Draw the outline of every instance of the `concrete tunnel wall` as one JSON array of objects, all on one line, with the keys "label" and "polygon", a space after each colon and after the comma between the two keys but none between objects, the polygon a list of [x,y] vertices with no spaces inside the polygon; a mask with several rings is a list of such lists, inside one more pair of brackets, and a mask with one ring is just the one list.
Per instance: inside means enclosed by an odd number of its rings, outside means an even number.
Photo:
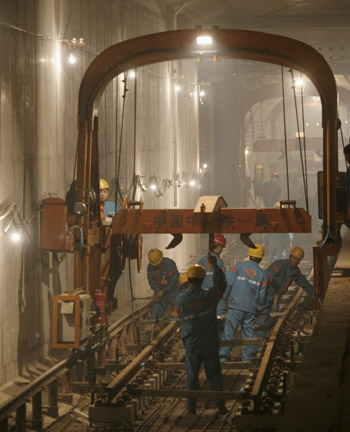
[{"label": "concrete tunnel wall", "polygon": [[[0,216],[6,202],[13,202],[20,206],[30,234],[28,243],[13,243],[7,235],[0,236],[0,384],[9,381],[37,359],[49,353],[51,337],[52,296],[73,288],[73,255],[53,254],[39,250],[40,223],[39,210],[41,199],[52,195],[64,198],[72,180],[77,138],[77,108],[79,87],[84,71],[97,54],[109,46],[126,39],[150,33],[172,29],[173,16],[170,10],[162,9],[155,0],[148,1],[146,7],[142,1],[113,2],[108,0],[94,0],[87,2],[40,0],[29,2],[15,0],[0,3],[0,48],[2,55],[0,68]],[[136,173],[148,179],[153,174],[161,179],[173,177],[174,169],[179,172],[196,173],[199,167],[198,101],[189,82],[196,82],[197,69],[194,63],[177,62],[148,66],[137,72]],[[100,172],[110,182],[114,176],[116,136],[120,133],[123,84],[120,77],[110,84],[102,98],[99,114]],[[129,79],[125,114],[121,168],[122,188],[128,188],[133,174],[134,112],[134,83]],[[181,187],[175,192],[171,186],[159,199],[150,190],[142,194],[146,207],[193,207],[200,192],[196,189]],[[132,276],[136,298],[151,295],[146,280],[147,251],[151,247],[165,248],[172,236],[144,236],[143,272]],[[165,254],[177,261],[179,269],[186,269],[191,256],[198,254],[199,240],[187,235],[180,247]],[[121,304],[129,300],[128,274],[120,279],[116,294]],[[166,78],[183,74],[187,78],[182,82],[183,92],[176,95],[174,88],[175,81]],[[84,37],[85,47],[68,47],[63,40]],[[73,53],[78,61],[74,64],[68,63],[68,56]],[[174,167],[174,153],[176,147],[178,165]]]}]

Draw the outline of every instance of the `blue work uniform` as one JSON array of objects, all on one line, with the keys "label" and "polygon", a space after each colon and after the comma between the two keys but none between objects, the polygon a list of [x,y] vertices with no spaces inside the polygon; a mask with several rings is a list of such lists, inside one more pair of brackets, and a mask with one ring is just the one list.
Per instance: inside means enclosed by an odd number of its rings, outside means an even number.
[{"label": "blue work uniform", "polygon": [[[268,276],[266,272],[260,268],[258,262],[254,260],[250,260],[247,262],[241,262],[230,268],[227,274],[227,287],[223,297],[227,300],[228,308],[224,331],[224,340],[231,340],[235,339],[237,329],[241,324],[242,334],[242,338],[253,338],[257,335],[255,330],[256,322],[256,315],[266,302],[266,292],[268,281]],[[249,361],[253,360],[257,351],[258,347],[254,346],[242,346],[242,361]],[[232,347],[226,346],[220,348],[220,357],[221,361],[229,361]]]},{"label": "blue work uniform", "polygon": [[[201,286],[189,286],[186,291],[177,297],[175,309],[182,319],[182,329],[181,336],[185,349],[186,371],[186,388],[189,390],[198,390],[200,387],[198,378],[201,362],[204,363],[205,372],[210,385],[211,389],[215,391],[223,391],[222,375],[219,354],[219,341],[216,323],[216,307],[224,292],[226,285],[225,275],[217,265],[212,266],[213,274],[213,286],[206,290],[202,289]],[[194,398],[187,398],[187,408],[192,411],[196,411],[197,400]],[[219,399],[213,402],[220,407],[225,405],[224,400]]]},{"label": "blue work uniform", "polygon": [[294,267],[290,266],[289,258],[284,260],[278,260],[274,262],[270,265],[266,271],[270,274],[272,279],[270,283],[277,287],[277,293],[279,300],[282,295],[286,293],[290,285],[294,282],[299,286],[303,288],[309,295],[314,295],[314,288],[307,279],[301,272],[298,266]]},{"label": "blue work uniform", "polygon": [[118,205],[111,201],[108,200],[104,202],[104,212],[105,218],[108,217],[112,217],[117,213],[120,211],[120,207]]},{"label": "blue work uniform", "polygon": [[[212,265],[208,261],[208,255],[205,255],[199,260],[197,264],[203,266],[205,270],[206,274],[205,278],[202,285],[202,289],[206,290],[213,286],[214,286],[213,275],[214,274]],[[217,309],[217,316],[226,315],[226,303],[221,299],[218,304]],[[211,255],[216,257],[218,266],[225,274],[225,266],[223,261],[218,254],[214,252],[210,252]]]},{"label": "blue work uniform", "polygon": [[163,258],[162,262],[158,266],[154,266],[148,263],[147,272],[148,281],[151,288],[156,294],[160,291],[164,292],[163,298],[153,304],[151,315],[152,319],[162,316],[169,303],[173,305],[177,297],[182,292],[178,282],[179,274],[176,264],[171,258]]}]

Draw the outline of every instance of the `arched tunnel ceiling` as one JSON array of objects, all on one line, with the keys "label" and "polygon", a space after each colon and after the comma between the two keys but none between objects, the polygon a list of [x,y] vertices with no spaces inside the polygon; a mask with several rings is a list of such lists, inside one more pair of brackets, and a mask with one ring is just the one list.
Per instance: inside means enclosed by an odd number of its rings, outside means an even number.
[{"label": "arched tunnel ceiling", "polygon": [[208,26],[217,25],[224,28],[241,28],[248,29],[268,27],[272,28],[289,26],[294,27],[301,27],[306,26],[311,27],[348,26],[350,15],[350,2],[346,0],[237,0],[189,0],[185,1],[173,0],[160,0],[161,3],[175,11],[183,6],[179,15],[191,25],[199,25]]}]

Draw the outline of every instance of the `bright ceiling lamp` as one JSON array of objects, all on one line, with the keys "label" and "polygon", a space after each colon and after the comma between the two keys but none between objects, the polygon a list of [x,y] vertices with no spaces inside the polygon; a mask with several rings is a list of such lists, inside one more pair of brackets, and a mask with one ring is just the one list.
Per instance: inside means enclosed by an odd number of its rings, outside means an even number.
[{"label": "bright ceiling lamp", "polygon": [[208,45],[212,44],[212,37],[207,35],[197,36],[197,44],[200,45]]}]

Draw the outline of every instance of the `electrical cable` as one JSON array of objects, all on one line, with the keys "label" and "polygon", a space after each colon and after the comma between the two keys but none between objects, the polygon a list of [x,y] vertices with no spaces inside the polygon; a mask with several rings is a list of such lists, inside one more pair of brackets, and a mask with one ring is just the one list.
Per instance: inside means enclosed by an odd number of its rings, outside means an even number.
[{"label": "electrical cable", "polygon": [[284,82],[284,70],[282,65],[281,67],[282,88],[282,94],[283,110],[284,130],[284,134],[285,154],[286,167],[287,181],[287,191],[288,201],[290,201],[290,195],[289,176],[289,172],[288,155],[287,140],[286,119],[285,95]]},{"label": "electrical cable", "polygon": [[294,77],[294,73],[293,69],[290,69],[290,71],[292,79],[292,87],[293,91],[295,108],[296,114],[296,118],[298,134],[299,149],[300,155],[300,159],[302,170],[303,179],[304,191],[306,203],[307,212],[309,212],[309,206],[307,193],[306,188],[305,168],[303,158],[302,145],[300,135],[300,130],[299,119],[297,103],[296,94],[295,84]]},{"label": "electrical cable", "polygon": [[[301,100],[302,116],[303,132],[303,136],[304,156],[304,163],[306,179],[306,191],[305,189],[307,206],[308,208],[308,173],[307,166],[306,147],[306,135],[305,124],[304,105],[304,97],[303,84],[301,87]],[[302,83],[302,75],[300,72],[300,78]]]}]

